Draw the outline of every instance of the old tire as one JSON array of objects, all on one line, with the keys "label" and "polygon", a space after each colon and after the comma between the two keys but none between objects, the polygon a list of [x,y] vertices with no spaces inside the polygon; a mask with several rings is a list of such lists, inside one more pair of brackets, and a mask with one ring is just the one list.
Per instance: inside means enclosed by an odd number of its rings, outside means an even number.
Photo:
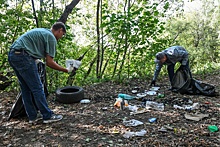
[{"label": "old tire", "polygon": [[61,103],[68,104],[73,103],[77,103],[81,101],[84,97],[84,92],[83,88],[75,86],[65,86],[67,87],[60,88],[56,90],[56,101],[60,102]]}]

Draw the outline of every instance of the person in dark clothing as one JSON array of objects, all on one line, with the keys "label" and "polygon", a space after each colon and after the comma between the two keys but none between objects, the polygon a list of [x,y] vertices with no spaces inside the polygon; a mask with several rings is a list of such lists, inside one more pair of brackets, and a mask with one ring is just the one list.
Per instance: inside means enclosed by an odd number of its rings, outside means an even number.
[{"label": "person in dark clothing", "polygon": [[188,55],[188,53],[185,48],[184,48],[181,46],[172,46],[162,51],[157,53],[156,55],[155,64],[156,62],[156,67],[153,78],[150,84],[150,86],[154,86],[156,85],[156,81],[159,74],[163,65],[167,65],[167,68],[170,82],[171,84],[174,74],[174,68],[177,62],[180,62],[183,69],[186,69],[190,71]]}]

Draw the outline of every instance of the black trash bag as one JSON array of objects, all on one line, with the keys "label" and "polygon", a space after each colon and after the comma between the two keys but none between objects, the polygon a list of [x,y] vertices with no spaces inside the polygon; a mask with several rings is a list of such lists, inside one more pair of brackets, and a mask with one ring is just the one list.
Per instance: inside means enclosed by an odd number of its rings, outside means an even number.
[{"label": "black trash bag", "polygon": [[[22,95],[21,92],[19,92],[16,98],[16,100],[11,109],[9,116],[7,120],[9,121],[12,118],[20,118],[25,117],[27,116],[23,103],[22,99]],[[46,67],[44,63],[43,62],[39,62],[37,63],[38,71],[39,75],[41,80],[44,87],[44,91],[46,98],[49,95],[47,87],[46,72]],[[36,105],[35,103],[35,107],[38,109]],[[33,99],[33,94],[32,97]],[[34,100],[33,101],[34,103]]]},{"label": "black trash bag", "polygon": [[212,96],[216,96],[218,95],[216,91],[214,86],[203,82],[198,80],[194,79],[190,76],[191,74],[189,70],[186,70],[182,69],[182,66],[180,66],[175,73],[171,83],[172,87],[172,91],[175,92],[183,94],[198,95]]}]

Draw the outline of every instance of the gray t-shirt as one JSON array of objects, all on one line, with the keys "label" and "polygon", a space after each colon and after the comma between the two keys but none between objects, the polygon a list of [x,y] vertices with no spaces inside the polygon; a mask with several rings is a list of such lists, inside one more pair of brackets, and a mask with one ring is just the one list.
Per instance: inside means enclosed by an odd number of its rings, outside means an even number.
[{"label": "gray t-shirt", "polygon": [[33,29],[20,36],[10,47],[12,49],[21,49],[25,50],[28,54],[38,59],[45,58],[47,53],[50,57],[55,57],[57,40],[51,31],[51,30],[44,28],[36,28],[34,29]]}]

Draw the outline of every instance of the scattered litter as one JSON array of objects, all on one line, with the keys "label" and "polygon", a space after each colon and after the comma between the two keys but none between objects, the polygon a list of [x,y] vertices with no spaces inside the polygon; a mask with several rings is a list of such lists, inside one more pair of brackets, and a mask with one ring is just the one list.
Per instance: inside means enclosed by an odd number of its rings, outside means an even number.
[{"label": "scattered litter", "polygon": [[192,100],[188,100],[188,103],[192,104],[194,102]]},{"label": "scattered litter", "polygon": [[79,102],[82,103],[86,104],[84,103],[90,103],[90,100],[88,99],[83,99]]},{"label": "scattered litter", "polygon": [[148,94],[143,93],[139,93],[138,92],[137,97],[141,98],[146,96]]},{"label": "scattered litter", "polygon": [[157,121],[157,118],[152,118],[148,119],[149,122],[152,123]]},{"label": "scattered litter", "polygon": [[210,104],[210,102],[206,101],[205,104]]},{"label": "scattered litter", "polygon": [[126,126],[136,126],[144,124],[143,123],[143,122],[133,119],[126,121],[124,119],[123,124]]},{"label": "scattered litter", "polygon": [[138,132],[134,132],[126,131],[124,135],[123,136],[124,138],[128,138],[136,136],[143,136],[147,133],[146,130],[142,129],[142,130]]},{"label": "scattered litter", "polygon": [[146,106],[146,109],[151,109],[160,111],[164,111],[164,104],[163,103],[159,103],[152,101],[147,101],[145,102]]},{"label": "scattered litter", "polygon": [[188,110],[192,110],[199,109],[200,106],[199,103],[193,103],[193,105],[192,106],[188,105],[178,106],[180,105],[174,105],[173,107],[176,109]]},{"label": "scattered litter", "polygon": [[140,88],[138,87],[134,87],[131,92],[134,94],[136,94],[138,92]]},{"label": "scattered litter", "polygon": [[208,126],[208,130],[211,132],[217,132],[219,130],[217,126],[213,125],[209,125],[211,126]]},{"label": "scattered litter", "polygon": [[106,107],[103,107],[102,110],[105,111],[109,108]]},{"label": "scattered litter", "polygon": [[151,95],[156,95],[156,92],[154,91],[147,91],[146,94]]},{"label": "scattered litter", "polygon": [[174,133],[177,133],[179,131],[177,130],[179,129],[175,128],[173,129]]},{"label": "scattered litter", "polygon": [[137,112],[138,111],[138,107],[135,105],[131,106],[133,105],[128,105],[127,107],[130,111]]},{"label": "scattered litter", "polygon": [[170,125],[168,125],[162,126],[168,130],[174,130],[173,127],[169,126]]},{"label": "scattered litter", "polygon": [[164,127],[162,127],[157,131],[165,133],[168,132],[166,128]]},{"label": "scattered litter", "polygon": [[118,93],[118,98],[122,98],[128,100],[134,99],[135,97],[136,96],[127,95],[129,94],[124,94],[120,93],[119,95]]},{"label": "scattered litter", "polygon": [[116,134],[120,133],[120,131],[116,128],[114,128],[111,132],[111,133]]},{"label": "scattered litter", "polygon": [[184,114],[185,118],[190,120],[199,121],[204,118],[207,117],[209,117],[209,114]]},{"label": "scattered litter", "polygon": [[218,103],[214,104],[219,107],[220,107],[220,104]]},{"label": "scattered litter", "polygon": [[[123,100],[122,98],[116,98],[116,102],[114,104],[115,107],[120,108],[121,108],[121,104]],[[124,100],[124,106],[128,106],[128,101],[126,100]]]},{"label": "scattered litter", "polygon": [[152,91],[156,91],[160,89],[160,87],[151,87],[150,90]]},{"label": "scattered litter", "polygon": [[141,113],[149,112],[149,110],[144,108],[144,109],[139,110],[139,109],[135,112],[130,112],[130,115],[143,114]]},{"label": "scattered litter", "polygon": [[166,126],[163,126],[157,131],[165,133],[169,131],[174,131],[174,128],[168,125],[164,125]]},{"label": "scattered litter", "polygon": [[164,98],[165,96],[165,94],[158,93],[157,98]]},{"label": "scattered litter", "polygon": [[139,91],[135,90],[130,91],[134,94],[135,94]]}]

